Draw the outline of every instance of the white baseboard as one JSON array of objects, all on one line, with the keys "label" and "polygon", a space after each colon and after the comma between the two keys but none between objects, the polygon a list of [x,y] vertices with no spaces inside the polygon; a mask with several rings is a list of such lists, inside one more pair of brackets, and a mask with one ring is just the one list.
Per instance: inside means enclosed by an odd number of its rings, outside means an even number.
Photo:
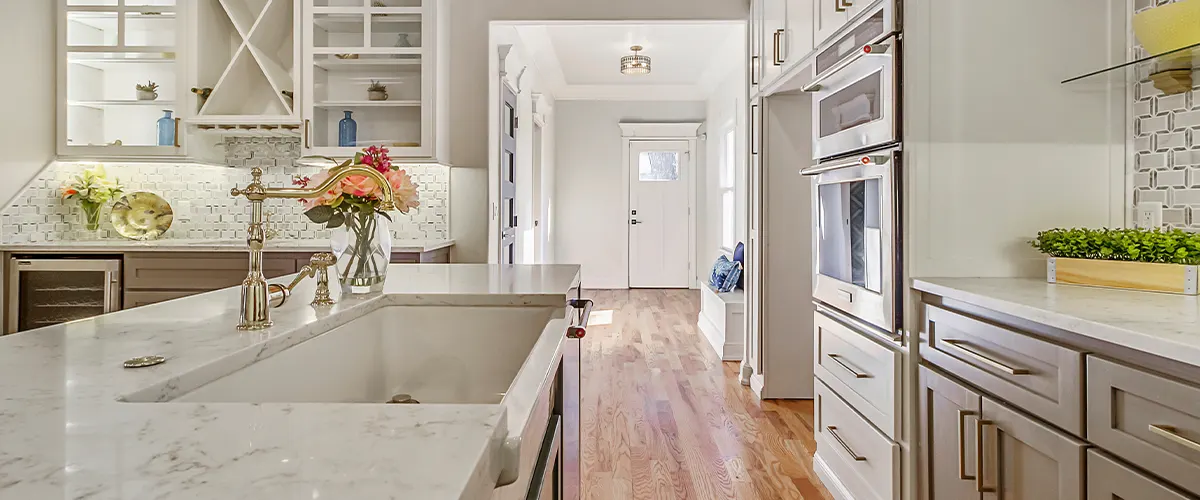
[{"label": "white baseboard", "polygon": [[829,468],[819,453],[814,455],[813,468],[816,475],[833,497],[836,500],[855,500],[850,493]]},{"label": "white baseboard", "polygon": [[743,342],[733,343],[722,333],[718,327],[702,313],[698,315],[697,324],[708,343],[715,351],[722,361],[742,361]]}]

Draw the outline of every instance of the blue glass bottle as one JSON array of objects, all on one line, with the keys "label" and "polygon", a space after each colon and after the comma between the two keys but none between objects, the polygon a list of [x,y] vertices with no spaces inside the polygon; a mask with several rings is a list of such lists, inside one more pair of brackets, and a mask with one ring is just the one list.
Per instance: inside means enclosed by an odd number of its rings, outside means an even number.
[{"label": "blue glass bottle", "polygon": [[352,111],[345,110],[345,118],[339,121],[339,147],[356,147],[357,124],[352,117]]},{"label": "blue glass bottle", "polygon": [[157,146],[175,146],[175,121],[172,115],[173,110],[163,110],[165,114],[157,122]]}]

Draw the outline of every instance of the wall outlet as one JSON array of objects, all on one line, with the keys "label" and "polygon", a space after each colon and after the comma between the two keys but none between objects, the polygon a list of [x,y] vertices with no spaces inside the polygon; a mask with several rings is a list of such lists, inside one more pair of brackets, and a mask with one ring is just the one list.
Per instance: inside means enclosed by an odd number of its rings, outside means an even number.
[{"label": "wall outlet", "polygon": [[1160,228],[1163,223],[1163,204],[1160,202],[1141,202],[1136,205],[1135,212],[1135,225],[1137,228],[1150,229]]}]

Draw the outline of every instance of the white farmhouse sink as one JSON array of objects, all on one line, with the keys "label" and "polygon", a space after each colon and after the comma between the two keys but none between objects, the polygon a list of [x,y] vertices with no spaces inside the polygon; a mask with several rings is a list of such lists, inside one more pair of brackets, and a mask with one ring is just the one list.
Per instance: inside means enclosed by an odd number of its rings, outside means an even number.
[{"label": "white farmhouse sink", "polygon": [[553,315],[555,308],[533,307],[472,307],[394,306],[382,308],[200,387],[177,398],[174,402],[310,403],[385,403],[398,394],[407,394],[423,404],[499,404]]}]

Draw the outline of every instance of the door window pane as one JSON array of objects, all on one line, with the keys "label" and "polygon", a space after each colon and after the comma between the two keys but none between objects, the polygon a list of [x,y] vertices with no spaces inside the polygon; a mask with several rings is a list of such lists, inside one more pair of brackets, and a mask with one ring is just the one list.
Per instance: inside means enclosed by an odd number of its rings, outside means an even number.
[{"label": "door window pane", "polygon": [[882,217],[879,179],[866,179],[849,182],[824,184],[818,187],[819,205],[819,271],[823,275],[880,293],[882,287],[883,253]]},{"label": "door window pane", "polygon": [[639,181],[673,181],[678,180],[679,172],[679,168],[678,159],[679,153],[674,151],[652,151],[639,153]]}]

